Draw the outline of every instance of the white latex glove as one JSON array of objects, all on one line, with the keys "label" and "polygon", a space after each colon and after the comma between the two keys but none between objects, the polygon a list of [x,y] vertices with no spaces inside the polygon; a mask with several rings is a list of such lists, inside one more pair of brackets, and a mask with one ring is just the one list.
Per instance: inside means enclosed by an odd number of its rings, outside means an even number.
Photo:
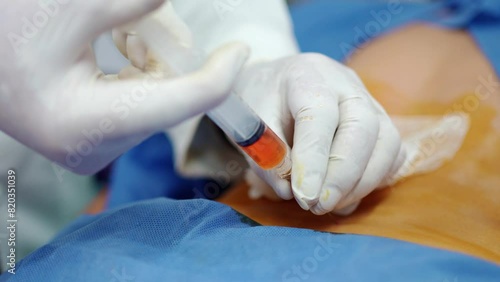
[{"label": "white latex glove", "polygon": [[[222,11],[223,18],[212,2],[201,0],[179,1],[173,0],[173,4],[189,27],[177,22],[178,28],[170,36],[187,45],[191,44],[191,37],[186,35],[192,30],[199,48],[210,50],[229,40],[239,39],[252,46],[253,60],[268,59],[269,63],[260,63],[246,68],[237,81],[235,89],[257,112],[283,140],[293,147],[292,155],[293,159],[292,185],[271,172],[261,170],[250,160],[253,170],[247,171],[246,178],[250,185],[250,196],[255,199],[260,197],[290,199],[295,197],[301,206],[317,214],[323,214],[330,211],[342,214],[352,213],[362,198],[378,187],[384,187],[412,174],[428,172],[453,156],[460,146],[467,131],[466,121],[457,129],[455,121],[424,118],[397,119],[403,128],[412,128],[406,138],[407,144],[403,147],[398,132],[381,106],[370,96],[360,80],[352,70],[326,57],[316,54],[293,55],[297,52],[284,3],[280,0],[263,0],[232,2],[230,9]],[[160,64],[138,37],[122,29],[114,33],[115,41],[123,53],[131,59],[133,66],[123,73],[121,77],[134,77],[153,69],[160,71],[165,75],[171,75],[168,65]],[[422,155],[421,147],[429,135],[435,135],[434,132],[446,132],[450,138],[438,146],[436,154]],[[159,10],[155,18],[157,27],[173,25],[171,19],[177,18],[171,7]],[[181,132],[194,132],[197,122],[184,126],[192,128]],[[272,185],[279,197],[270,189],[266,182]],[[275,59],[286,55],[292,55],[282,60]],[[163,57],[168,59],[167,52],[162,52]],[[182,143],[189,143],[189,135]],[[183,150],[177,150],[178,155],[183,155]],[[167,45],[162,51],[169,49]]]},{"label": "white latex glove", "polygon": [[248,49],[240,44],[227,45],[214,53],[204,66],[191,74],[168,80],[150,76],[124,81],[106,79],[96,66],[90,44],[100,33],[136,20],[160,6],[164,0],[59,1],[38,1],[20,0],[15,2],[1,1],[0,6],[0,35],[0,56],[2,60],[0,67],[0,129],[21,142],[68,169],[81,173],[92,173],[98,171],[122,153],[155,133],[214,107],[226,97],[234,79],[248,55]]},{"label": "white latex glove", "polygon": [[[346,212],[354,210],[359,200],[378,186],[384,186],[383,179],[394,173],[404,160],[404,149],[399,152],[401,145],[399,135],[384,110],[371,98],[358,78],[347,68],[322,56],[314,55],[294,55],[298,52],[284,0],[265,0],[214,2],[202,0],[173,0],[173,5],[194,33],[196,44],[205,50],[210,50],[229,40],[240,40],[252,46],[252,63],[263,59],[272,63],[258,64],[246,69],[234,88],[282,138],[286,136],[289,145],[293,145],[294,172],[292,178],[293,185],[271,173],[260,170],[250,161],[257,173],[273,186],[281,198],[289,199],[295,196],[303,208],[321,214],[332,210]],[[264,184],[255,174],[246,173],[255,198],[261,194],[272,197],[268,191],[253,189]],[[304,71],[305,76],[294,83],[286,81],[292,81],[299,71]],[[327,200],[320,200],[321,194],[331,193]],[[332,136],[339,126],[334,142]],[[315,97],[315,92],[324,93],[319,97]],[[277,60],[286,56],[290,58]]]},{"label": "white latex glove", "polygon": [[[383,109],[368,93],[360,80],[352,70],[324,56],[315,54],[305,54],[253,65],[246,68],[237,81],[234,90],[248,102],[270,127],[292,147],[292,185],[286,180],[280,179],[273,171],[263,171],[249,159],[252,169],[268,183],[281,198],[288,199],[295,197],[301,207],[317,214],[322,214],[332,211],[349,212],[353,210],[361,199],[397,172],[405,158],[398,132]],[[134,64],[132,73],[138,74],[157,65],[155,57],[137,37],[121,30],[114,33],[115,40],[120,49]],[[163,9],[155,18],[158,26],[168,26],[168,14],[174,10]],[[189,37],[181,34],[170,34],[174,38],[185,38],[181,41],[190,42]],[[262,186],[262,182],[254,177],[249,176],[253,181],[251,185]],[[169,59],[168,52],[162,52],[161,57]],[[169,57],[179,56],[174,51]],[[162,69],[168,76],[168,67]]]},{"label": "white latex glove", "polygon": [[[295,198],[301,207],[319,215],[334,211],[341,213],[350,213],[355,209],[360,200],[374,190],[392,179],[405,160],[405,151],[401,145],[401,140],[397,130],[384,110],[370,95],[357,75],[349,68],[322,55],[316,54],[303,54],[267,63],[256,64],[245,69],[237,81],[234,89],[247,101],[267,124],[292,147],[292,167],[291,183],[278,177],[271,171],[263,171],[249,160],[254,172],[272,186],[279,197],[286,199]],[[247,175],[251,185],[262,185],[251,175]]]}]

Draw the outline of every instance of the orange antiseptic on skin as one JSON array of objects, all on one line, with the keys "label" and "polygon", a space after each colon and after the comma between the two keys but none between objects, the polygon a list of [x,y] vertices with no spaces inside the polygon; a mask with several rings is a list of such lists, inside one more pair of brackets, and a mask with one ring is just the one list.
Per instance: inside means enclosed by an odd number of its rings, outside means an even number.
[{"label": "orange antiseptic on skin", "polygon": [[266,127],[261,137],[254,143],[248,146],[240,146],[240,148],[254,160],[261,168],[266,169],[271,169],[276,167],[281,164],[286,155],[287,149],[285,143],[271,130],[266,126]]},{"label": "orange antiseptic on skin", "polygon": [[[464,253],[500,263],[500,121],[500,90],[494,70],[473,39],[465,30],[451,30],[418,23],[397,29],[366,44],[351,57],[348,64],[359,73],[369,91],[391,115],[428,115],[443,116],[460,109],[469,115],[470,127],[462,146],[454,158],[433,172],[408,178],[391,187],[373,192],[363,200],[358,208],[352,215],[345,217],[331,215],[317,216],[301,209],[294,200],[279,202],[262,199],[254,201],[249,199],[247,187],[242,184],[223,196],[221,202],[225,203],[263,225],[287,226],[341,233],[360,234],[387,237]],[[482,95],[479,99],[476,92],[478,88]],[[492,79],[495,83],[483,83]]]},{"label": "orange antiseptic on skin", "polygon": [[[483,258],[500,264],[500,245],[498,241],[500,233],[500,132],[492,128],[493,120],[500,114],[486,103],[483,103],[469,113],[471,124],[470,129],[461,148],[453,159],[434,172],[408,178],[391,187],[374,192],[364,199],[355,213],[347,217],[331,215],[317,216],[303,210],[293,201],[276,202],[263,199],[254,201],[249,199],[247,193],[248,188],[243,184],[226,194],[220,201],[262,224],[303,228],[340,233],[360,234],[387,237],[460,252]],[[453,108],[448,104],[413,102],[408,103],[402,113],[437,115],[447,114]],[[378,98],[377,93],[386,93],[387,88],[382,84],[375,84],[365,80],[368,89]],[[401,109],[396,100],[380,99],[388,111]],[[452,104],[459,105],[470,100],[472,93],[466,93]]]}]

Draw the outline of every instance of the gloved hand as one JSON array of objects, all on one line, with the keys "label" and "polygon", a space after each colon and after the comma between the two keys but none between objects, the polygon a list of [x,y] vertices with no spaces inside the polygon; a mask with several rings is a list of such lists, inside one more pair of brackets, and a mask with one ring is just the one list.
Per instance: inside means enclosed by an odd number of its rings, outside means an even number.
[{"label": "gloved hand", "polygon": [[[237,80],[234,90],[243,98],[276,133],[292,147],[292,167],[291,183],[281,179],[272,171],[264,171],[249,160],[254,172],[272,186],[277,195],[284,199],[290,199],[294,197],[302,208],[319,215],[334,211],[345,214],[353,211],[361,199],[374,190],[392,181],[394,176],[405,160],[405,151],[397,130],[384,110],[370,95],[357,75],[347,67],[320,54],[302,54],[271,62],[255,64],[246,68]],[[247,175],[253,194],[258,193],[255,188],[263,185],[253,175]]]},{"label": "gloved hand", "polygon": [[[291,182],[281,179],[272,171],[263,171],[252,160],[248,159],[255,173],[271,185],[280,198],[289,199],[295,197],[302,208],[309,210],[316,214],[323,214],[332,211],[343,213],[350,213],[361,199],[375,189],[393,180],[392,176],[398,171],[405,159],[405,151],[401,146],[401,142],[398,132],[383,109],[369,94],[356,74],[348,68],[324,56],[316,54],[303,54],[256,64],[246,67],[237,80],[234,89],[282,139],[292,146],[292,161],[293,165]],[[139,39],[125,30],[119,30],[113,34],[118,47],[134,63],[129,74],[138,75],[157,65],[155,57]],[[159,26],[168,26],[168,14],[174,12],[164,9],[155,17]],[[254,176],[249,175],[251,188],[262,187],[264,183]],[[189,38],[179,33],[171,33],[171,37],[189,42]],[[200,34],[199,30],[207,31],[198,25],[194,25],[195,36]],[[169,75],[168,66],[164,65],[161,69],[165,75]],[[187,2],[178,6],[182,9],[189,6]],[[176,57],[175,51],[170,57]]]},{"label": "gloved hand", "polygon": [[[405,150],[401,149],[401,143],[398,132],[381,106],[370,96],[357,76],[349,69],[323,56],[317,55],[293,55],[298,52],[285,5],[283,0],[260,0],[222,5],[216,5],[209,1],[198,0],[182,1],[173,0],[173,5],[192,30],[198,46],[208,51],[228,40],[240,39],[252,46],[252,62],[266,61],[270,63],[258,63],[246,68],[238,80],[234,88],[274,130],[292,146],[293,169],[292,174],[292,185],[271,172],[262,171],[250,160],[254,171],[270,184],[281,198],[289,199],[295,196],[301,206],[317,214],[322,214],[333,210],[346,213],[351,212],[360,200],[374,189],[385,185],[385,180],[390,181],[405,159]],[[250,173],[248,177],[252,191],[264,186],[262,181]]]},{"label": "gloved hand", "polygon": [[235,78],[248,55],[248,49],[240,44],[227,45],[214,52],[203,67],[187,75],[170,79],[161,79],[152,75],[146,75],[139,79],[120,81],[105,77],[97,68],[90,45],[98,35],[108,30],[137,20],[160,6],[165,0],[59,1],[20,1],[0,3],[0,34],[7,35],[0,37],[0,52],[2,60],[0,71],[0,129],[21,142],[68,169],[81,173],[93,173],[102,168],[122,153],[155,133],[214,107],[225,98]]}]

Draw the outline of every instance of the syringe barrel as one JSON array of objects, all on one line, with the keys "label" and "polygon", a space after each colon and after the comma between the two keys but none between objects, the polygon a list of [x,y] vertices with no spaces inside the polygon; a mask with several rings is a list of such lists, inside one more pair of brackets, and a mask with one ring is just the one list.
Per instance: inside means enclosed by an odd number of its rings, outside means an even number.
[{"label": "syringe barrel", "polygon": [[215,122],[233,141],[240,145],[247,142],[251,142],[253,137],[261,137],[256,134],[261,126],[261,120],[246,103],[233,93],[232,92],[225,101],[214,109],[207,113],[211,120]]},{"label": "syringe barrel", "polygon": [[285,179],[290,179],[290,175],[292,167],[291,160],[290,151],[285,143],[264,123],[244,101],[233,93],[220,105],[206,114],[225,132],[229,138],[239,145],[239,147],[263,169],[268,170],[275,169],[279,176]]}]

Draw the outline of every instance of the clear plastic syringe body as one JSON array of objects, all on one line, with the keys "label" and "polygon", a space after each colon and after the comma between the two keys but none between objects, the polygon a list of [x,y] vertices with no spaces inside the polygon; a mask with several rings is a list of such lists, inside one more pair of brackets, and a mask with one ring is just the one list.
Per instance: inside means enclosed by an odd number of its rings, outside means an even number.
[{"label": "clear plastic syringe body", "polygon": [[287,146],[254,112],[241,98],[232,93],[222,104],[207,113],[207,116],[215,123],[249,156],[262,168],[267,170],[272,169],[276,169],[278,174],[284,178],[289,177],[291,168],[290,153]]},{"label": "clear plastic syringe body", "polygon": [[[207,112],[207,116],[233,141],[251,158],[262,168],[266,170],[275,169],[278,174],[283,178],[289,178],[291,170],[291,162],[290,153],[287,146],[262,120],[241,98],[232,92],[225,101],[215,108]],[[175,72],[179,74],[186,73],[198,69],[204,61],[206,56],[199,50],[177,44],[174,40],[158,40],[157,35],[154,31],[158,27],[153,20],[143,20],[136,25],[136,29],[138,33],[159,59],[165,63]]]}]

